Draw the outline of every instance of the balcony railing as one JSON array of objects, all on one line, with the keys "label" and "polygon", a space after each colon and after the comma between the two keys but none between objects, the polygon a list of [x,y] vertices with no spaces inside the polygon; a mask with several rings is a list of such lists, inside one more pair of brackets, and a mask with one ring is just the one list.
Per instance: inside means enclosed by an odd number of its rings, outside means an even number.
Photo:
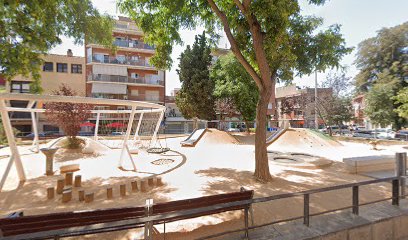
[{"label": "balcony railing", "polygon": [[115,64],[126,65],[138,66],[149,67],[155,67],[149,63],[147,59],[139,59],[137,60],[129,58],[108,57],[107,57],[106,57],[94,55],[92,57],[92,62],[103,63]]},{"label": "balcony railing", "polygon": [[130,40],[117,40],[119,39],[115,40],[114,45],[121,47],[133,48],[142,49],[154,50],[155,49],[154,47],[149,45],[142,42],[137,42]]},{"label": "balcony railing", "polygon": [[115,25],[116,30],[117,29],[129,30],[136,31],[142,31],[136,26],[131,24],[127,24],[117,23]]},{"label": "balcony railing", "polygon": [[160,102],[164,102],[164,96],[156,96],[143,94],[139,94],[136,96],[132,95],[118,94],[92,94],[92,97],[95,98],[102,98],[113,99],[126,100],[143,101]]},{"label": "balcony railing", "polygon": [[165,82],[157,78],[159,76],[155,75],[155,77],[150,76],[146,77],[142,77],[134,78],[126,76],[109,75],[101,74],[89,74],[87,78],[88,81],[92,81],[111,82],[122,83],[143,84],[156,85],[163,86]]}]

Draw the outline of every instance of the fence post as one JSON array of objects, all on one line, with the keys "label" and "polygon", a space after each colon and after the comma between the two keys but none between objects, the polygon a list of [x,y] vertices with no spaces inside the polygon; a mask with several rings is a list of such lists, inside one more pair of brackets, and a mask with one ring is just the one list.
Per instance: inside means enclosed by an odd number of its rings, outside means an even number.
[{"label": "fence post", "polygon": [[309,202],[310,198],[309,194],[304,194],[304,225],[309,226]]},{"label": "fence post", "polygon": [[358,215],[359,213],[359,186],[353,186],[352,189],[352,210],[353,214]]},{"label": "fence post", "polygon": [[406,164],[407,158],[407,153],[405,152],[399,152],[401,153],[396,153],[396,167],[395,171],[396,176],[401,177],[400,179],[401,189],[401,198],[405,198],[406,190],[406,181],[405,176],[407,175],[406,172],[407,162]]},{"label": "fence post", "polygon": [[[152,234],[153,226],[153,222],[146,222],[145,224],[144,235],[144,239],[147,240],[151,240],[153,239]],[[145,211],[145,216],[147,217],[152,215],[153,211],[153,199],[148,199],[146,200]]]},{"label": "fence post", "polygon": [[392,182],[392,205],[397,205],[398,207],[399,203],[399,179],[394,179]]}]

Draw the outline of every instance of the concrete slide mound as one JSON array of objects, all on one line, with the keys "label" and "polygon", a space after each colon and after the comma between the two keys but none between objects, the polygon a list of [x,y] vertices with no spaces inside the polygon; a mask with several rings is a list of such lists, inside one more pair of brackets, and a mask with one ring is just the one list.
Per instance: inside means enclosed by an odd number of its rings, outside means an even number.
[{"label": "concrete slide mound", "polygon": [[222,145],[229,144],[239,144],[239,141],[234,137],[229,134],[229,133],[215,129],[209,128],[210,129],[206,129],[206,130],[203,134],[192,146],[198,146],[215,145],[224,144]]},{"label": "concrete slide mound", "polygon": [[320,133],[318,133],[308,129],[303,129],[289,128],[279,137],[272,143],[271,143],[270,147],[276,149],[292,151],[307,150],[311,150],[315,151],[320,149],[324,149],[342,146],[342,144]]}]

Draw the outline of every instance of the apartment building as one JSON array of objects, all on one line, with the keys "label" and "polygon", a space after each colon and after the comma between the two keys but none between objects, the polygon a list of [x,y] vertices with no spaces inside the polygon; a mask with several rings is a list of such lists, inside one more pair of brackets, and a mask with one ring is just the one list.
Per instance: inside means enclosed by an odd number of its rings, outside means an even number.
[{"label": "apartment building", "polygon": [[[310,128],[314,127],[315,123],[315,97],[314,99],[315,89],[313,88],[301,88],[294,85],[287,86],[281,87],[276,88],[275,94],[276,98],[276,111],[272,120],[276,122],[280,122],[283,120],[288,120],[292,127],[306,127]],[[317,91],[319,101],[323,101],[332,95],[332,88],[318,88]],[[319,118],[319,125],[323,124],[323,120]]]},{"label": "apartment building", "polygon": [[100,98],[120,99],[142,101],[164,104],[165,98],[165,72],[157,69],[148,62],[155,52],[155,48],[143,42],[143,32],[129,18],[123,17],[119,17],[113,30],[113,35],[115,39],[114,43],[117,47],[117,51],[114,53],[109,49],[97,44],[91,43],[87,43],[85,48],[86,68],[86,96]]},{"label": "apartment building", "polygon": [[[43,94],[52,94],[53,91],[58,90],[62,84],[68,85],[70,87],[80,96],[85,96],[85,70],[84,72],[85,64],[85,58],[74,56],[72,51],[69,48],[66,55],[50,54],[43,56],[44,64],[40,70],[41,82],[41,86],[43,90]],[[5,83],[5,92],[14,93],[30,93],[30,83],[34,80],[30,77],[16,76],[10,81]],[[30,133],[32,130],[32,125],[30,113],[12,112],[10,116],[12,126],[22,133]],[[54,131],[58,131],[57,126],[51,126],[40,118],[39,127],[39,132]],[[27,101],[11,101],[10,104],[13,107],[23,107],[27,106]]]}]

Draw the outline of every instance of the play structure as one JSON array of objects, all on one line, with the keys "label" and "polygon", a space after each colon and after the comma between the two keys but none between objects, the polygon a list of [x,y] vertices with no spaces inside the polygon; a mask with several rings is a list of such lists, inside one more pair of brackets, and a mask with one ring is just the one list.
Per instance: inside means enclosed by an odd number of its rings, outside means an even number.
[{"label": "play structure", "polygon": [[185,140],[180,142],[181,145],[184,146],[191,146],[189,147],[195,146],[195,145],[200,139],[203,135],[207,129],[205,128],[203,129],[195,129]]},{"label": "play structure", "polygon": [[226,132],[211,128],[208,128],[204,129],[200,129],[196,130],[191,134],[189,136],[186,140],[182,141],[181,144],[184,148],[186,146],[195,147],[199,145],[203,147],[216,145],[235,144],[239,144],[239,141],[228,133]]},{"label": "play structure", "polygon": [[[17,146],[10,120],[9,112],[17,112],[30,113],[33,131],[34,135],[32,152],[39,153],[39,134],[38,127],[41,113],[45,113],[44,103],[52,102],[80,104],[81,103],[91,104],[95,107],[91,112],[95,118],[94,123],[88,122],[83,124],[81,127],[89,127],[93,128],[93,141],[86,141],[89,148],[96,145],[94,141],[105,144],[109,149],[120,148],[120,154],[118,157],[118,167],[122,167],[126,154],[135,168],[134,160],[131,154],[138,153],[138,149],[143,149],[158,148],[158,133],[165,111],[165,107],[161,105],[147,102],[82,97],[22,94],[0,94],[0,106],[2,121],[9,145],[11,153],[10,159],[0,182],[0,192],[2,188],[13,164],[15,164],[19,180],[24,181],[26,177],[22,163],[19,149]],[[27,107],[9,107],[7,101],[28,101]],[[108,106],[118,108],[114,110],[110,110]],[[58,139],[52,143],[58,143]]]}]

